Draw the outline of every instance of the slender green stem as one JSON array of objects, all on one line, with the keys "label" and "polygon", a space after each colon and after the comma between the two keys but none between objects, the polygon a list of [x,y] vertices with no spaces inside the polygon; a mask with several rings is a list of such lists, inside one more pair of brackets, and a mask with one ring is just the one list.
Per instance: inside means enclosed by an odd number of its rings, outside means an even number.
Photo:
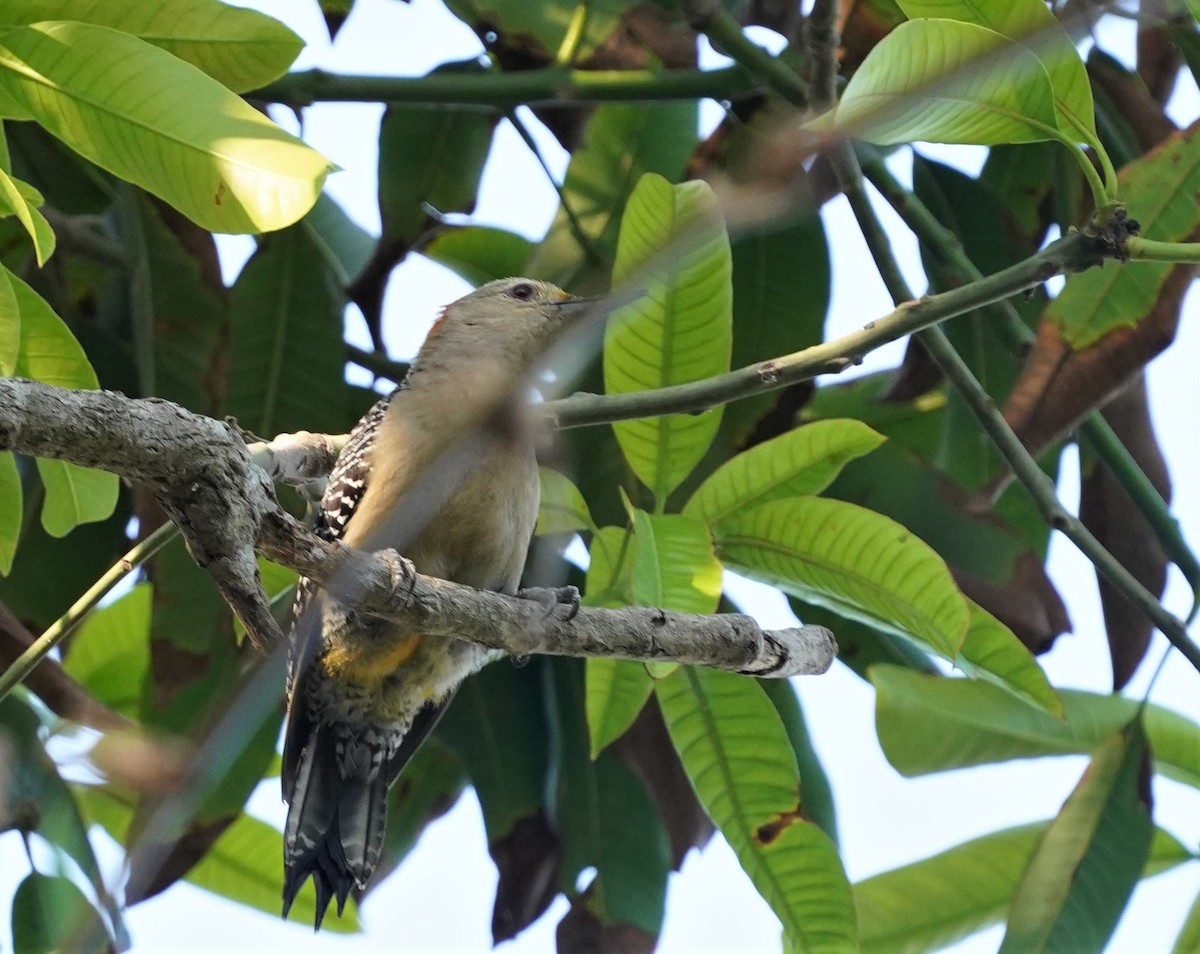
[{"label": "slender green stem", "polygon": [[1200,264],[1200,243],[1182,243],[1159,241],[1135,237],[1127,239],[1126,248],[1130,260],[1178,263]]},{"label": "slender green stem", "polygon": [[1066,235],[1024,261],[966,286],[901,304],[893,312],[848,335],[794,353],[758,363],[705,380],[649,391],[618,395],[576,394],[542,406],[565,428],[674,413],[694,413],[721,404],[789,386],[825,374],[838,373],[860,362],[864,355],[885,344],[965,312],[969,312],[1042,283],[1054,276],[1095,266],[1112,254],[1099,239],[1079,231]]},{"label": "slender green stem", "polygon": [[588,71],[556,67],[520,72],[440,73],[422,77],[365,76],[338,75],[316,70],[291,73],[248,95],[251,99],[279,102],[298,107],[318,102],[402,102],[434,106],[453,105],[488,110],[502,109],[522,104],[577,102],[690,100],[700,98],[729,99],[750,93],[759,86],[753,75],[741,66],[708,71],[690,70],[622,70]]},{"label": "slender green stem", "polygon": [[805,42],[812,61],[812,95],[814,106],[821,110],[830,107],[835,101],[838,70],[837,51],[839,37],[837,23],[839,8],[838,0],[814,0],[812,8],[805,21]]},{"label": "slender green stem", "polygon": [[809,108],[809,92],[806,84],[791,67],[756,44],[746,36],[741,25],[729,14],[718,0],[684,0],[683,9],[691,26],[708,37],[715,49],[726,54],[793,105],[801,109]]},{"label": "slender green stem", "polygon": [[989,396],[939,328],[930,328],[921,336],[924,345],[973,412],[1033,500],[1046,521],[1069,538],[1116,590],[1145,615],[1189,661],[1200,672],[1200,648],[1188,638],[1185,623],[1166,610],[1154,595],[1141,584],[1058,500],[1053,482],[1039,467]]},{"label": "slender green stem", "polygon": [[75,629],[99,602],[120,580],[154,556],[159,550],[179,533],[178,528],[168,521],[132,548],[94,583],[66,612],[31,644],[0,676],[0,700],[4,699],[53,648]]},{"label": "slender green stem", "polygon": [[407,363],[394,360],[379,352],[365,350],[352,345],[346,345],[345,349],[348,360],[380,377],[396,382],[402,381],[407,374],[409,367]]},{"label": "slender green stem", "polygon": [[[1092,411],[1081,426],[1081,435],[1110,470],[1144,516],[1172,561],[1178,566],[1193,589],[1196,599],[1189,621],[1200,605],[1200,562],[1181,534],[1177,523],[1168,506],[1134,461],[1098,411]],[[939,258],[954,269],[963,282],[976,282],[983,276],[966,254],[955,234],[940,223],[920,199],[899,184],[881,161],[874,157],[864,163],[864,169],[870,180],[922,242]],[[999,320],[992,326],[1010,346],[1021,346],[1031,340],[1032,334],[1009,301],[1001,301],[992,306],[999,314]]]}]

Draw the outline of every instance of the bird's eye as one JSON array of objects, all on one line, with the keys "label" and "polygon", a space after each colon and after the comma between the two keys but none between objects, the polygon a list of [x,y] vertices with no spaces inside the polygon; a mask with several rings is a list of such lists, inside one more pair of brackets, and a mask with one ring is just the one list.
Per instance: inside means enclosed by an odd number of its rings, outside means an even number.
[{"label": "bird's eye", "polygon": [[518,283],[508,290],[508,294],[515,299],[522,301],[527,301],[531,300],[535,297],[536,293],[534,286],[528,283]]}]

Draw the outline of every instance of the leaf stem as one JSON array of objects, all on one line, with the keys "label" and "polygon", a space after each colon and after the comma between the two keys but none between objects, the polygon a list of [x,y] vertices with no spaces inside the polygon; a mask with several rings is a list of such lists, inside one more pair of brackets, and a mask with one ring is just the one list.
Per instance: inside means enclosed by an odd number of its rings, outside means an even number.
[{"label": "leaf stem", "polygon": [[1130,260],[1196,264],[1200,264],[1200,242],[1184,243],[1160,241],[1131,236],[1126,243],[1126,250]]},{"label": "leaf stem", "polygon": [[522,104],[577,102],[690,100],[699,98],[730,99],[753,92],[759,85],[752,74],[740,65],[716,70],[612,70],[592,71],[556,67],[520,72],[442,73],[421,77],[405,77],[333,74],[318,69],[291,73],[250,94],[248,98],[302,107],[317,102],[398,102],[436,106],[452,105],[485,110],[503,109]]},{"label": "leaf stem", "polygon": [[166,522],[132,548],[94,583],[68,610],[32,643],[0,676],[0,700],[4,699],[54,647],[73,631],[108,592],[127,575],[150,559],[180,532],[174,523]]}]

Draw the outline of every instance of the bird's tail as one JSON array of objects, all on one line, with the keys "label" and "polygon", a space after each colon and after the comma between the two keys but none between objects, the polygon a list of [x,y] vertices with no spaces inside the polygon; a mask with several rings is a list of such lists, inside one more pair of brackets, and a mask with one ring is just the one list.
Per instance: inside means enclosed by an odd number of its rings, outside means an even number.
[{"label": "bird's tail", "polygon": [[339,917],[350,894],[359,899],[380,859],[385,831],[389,777],[381,745],[375,746],[343,724],[323,722],[310,726],[285,793],[290,806],[284,836],[285,877],[283,891],[283,914],[285,918],[298,892],[311,874],[316,890],[315,928],[319,929],[331,898],[336,898]]}]

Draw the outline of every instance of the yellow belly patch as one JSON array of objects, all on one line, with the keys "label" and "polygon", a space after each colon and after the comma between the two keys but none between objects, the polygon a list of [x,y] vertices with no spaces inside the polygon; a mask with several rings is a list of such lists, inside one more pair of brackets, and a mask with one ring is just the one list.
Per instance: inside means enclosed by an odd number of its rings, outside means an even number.
[{"label": "yellow belly patch", "polygon": [[351,680],[358,683],[377,684],[392,674],[416,652],[422,637],[416,633],[388,640],[386,648],[381,647],[357,645],[353,646],[339,645],[329,650],[321,660],[326,672],[332,677]]}]

